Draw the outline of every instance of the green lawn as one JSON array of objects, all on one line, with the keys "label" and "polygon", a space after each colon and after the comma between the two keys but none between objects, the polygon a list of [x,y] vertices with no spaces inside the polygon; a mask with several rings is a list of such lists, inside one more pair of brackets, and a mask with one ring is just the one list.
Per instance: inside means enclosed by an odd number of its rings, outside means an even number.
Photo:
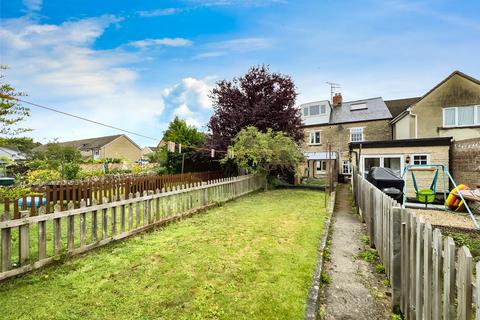
[{"label": "green lawn", "polygon": [[316,261],[316,250],[320,239],[325,218],[323,194],[315,191],[277,190],[248,196],[196,216],[155,231],[95,250],[87,254],[24,276],[0,283],[0,312],[2,319],[301,319],[304,315],[305,301]]}]

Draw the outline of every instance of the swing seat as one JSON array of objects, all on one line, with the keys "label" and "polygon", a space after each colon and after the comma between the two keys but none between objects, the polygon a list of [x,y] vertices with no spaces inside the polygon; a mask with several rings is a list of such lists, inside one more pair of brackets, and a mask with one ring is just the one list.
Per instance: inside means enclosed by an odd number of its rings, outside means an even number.
[{"label": "swing seat", "polygon": [[420,189],[416,194],[417,200],[422,203],[433,203],[435,200],[435,194],[434,190],[428,189]]},{"label": "swing seat", "polygon": [[426,208],[429,203],[433,203],[435,200],[436,192],[436,188],[438,173],[438,169],[436,169],[435,172],[430,188],[420,189],[418,187],[415,175],[413,171],[412,172],[412,178],[415,191],[417,200],[420,202],[425,204]]}]

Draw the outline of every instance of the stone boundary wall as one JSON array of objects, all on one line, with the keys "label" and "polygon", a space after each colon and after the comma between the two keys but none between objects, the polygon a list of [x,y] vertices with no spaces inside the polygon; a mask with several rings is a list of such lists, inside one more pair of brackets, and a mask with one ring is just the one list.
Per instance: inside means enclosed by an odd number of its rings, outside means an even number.
[{"label": "stone boundary wall", "polygon": [[465,184],[472,188],[479,186],[480,188],[480,137],[476,138],[458,141],[453,142],[450,154],[450,170],[453,178],[456,184]]}]

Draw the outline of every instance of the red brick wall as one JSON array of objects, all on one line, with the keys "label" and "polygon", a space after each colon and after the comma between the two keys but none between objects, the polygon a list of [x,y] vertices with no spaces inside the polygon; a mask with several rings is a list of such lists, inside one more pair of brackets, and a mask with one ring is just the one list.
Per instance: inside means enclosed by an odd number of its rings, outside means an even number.
[{"label": "red brick wall", "polygon": [[480,138],[476,138],[458,141],[455,141],[451,149],[450,161],[451,161],[450,171],[457,185],[461,183],[468,185],[470,187],[480,186]]}]

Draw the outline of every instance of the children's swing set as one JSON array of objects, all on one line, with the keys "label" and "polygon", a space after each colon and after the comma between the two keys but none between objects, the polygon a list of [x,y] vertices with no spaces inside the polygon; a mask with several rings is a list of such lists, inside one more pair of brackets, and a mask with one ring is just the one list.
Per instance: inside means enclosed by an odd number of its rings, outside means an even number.
[{"label": "children's swing set", "polygon": [[[409,175],[409,171],[411,174],[413,187],[415,192],[416,198],[419,203],[424,204],[426,209],[427,207],[435,202],[437,193],[437,185],[439,182],[439,173],[442,173],[441,182],[443,185],[443,209],[448,212],[452,207],[459,208],[465,208],[477,229],[480,229],[480,226],[466,200],[462,191],[467,186],[461,185],[457,186],[445,165],[439,164],[409,164],[405,166],[403,174],[404,186],[403,195],[404,199],[403,204],[404,207],[412,204],[413,203],[407,203],[407,182]],[[432,180],[429,187],[420,189],[414,169],[428,169],[435,168]],[[447,197],[447,190],[449,181],[454,187]]]}]

